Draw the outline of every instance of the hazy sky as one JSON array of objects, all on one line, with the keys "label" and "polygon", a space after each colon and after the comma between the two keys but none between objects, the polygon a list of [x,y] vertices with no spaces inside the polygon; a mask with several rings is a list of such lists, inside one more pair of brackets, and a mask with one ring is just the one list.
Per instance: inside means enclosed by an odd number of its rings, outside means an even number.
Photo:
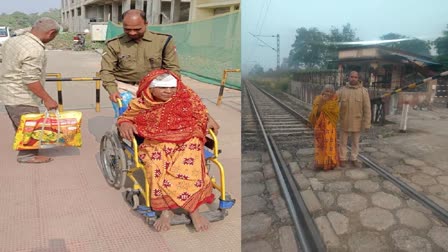
[{"label": "hazy sky", "polygon": [[[447,30],[448,20],[448,0],[409,0],[397,1],[387,0],[366,1],[344,0],[335,1],[329,0],[310,0],[306,1],[294,0],[242,0],[242,61],[243,67],[250,67],[258,63],[266,69],[276,67],[276,52],[267,47],[261,47],[262,43],[257,41],[250,33],[264,35],[273,35],[280,34],[280,50],[281,60],[288,56],[296,34],[296,29],[303,27],[308,28],[315,27],[327,34],[332,26],[341,29],[346,23],[350,23],[356,34],[362,40],[377,40],[381,36],[390,32],[398,33],[407,36],[420,38],[426,40],[432,40],[442,35],[443,30]],[[276,49],[276,38],[260,38]]]},{"label": "hazy sky", "polygon": [[0,13],[5,13],[9,14],[18,11],[26,13],[34,13],[38,12],[38,13],[47,11],[51,8],[60,8],[61,2],[61,0],[0,0],[1,4],[0,11]]}]

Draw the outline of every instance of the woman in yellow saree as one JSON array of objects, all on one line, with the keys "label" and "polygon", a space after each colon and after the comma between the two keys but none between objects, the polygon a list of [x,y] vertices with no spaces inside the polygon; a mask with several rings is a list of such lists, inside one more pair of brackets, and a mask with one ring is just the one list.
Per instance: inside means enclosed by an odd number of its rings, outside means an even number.
[{"label": "woman in yellow saree", "polygon": [[309,120],[314,130],[315,156],[315,168],[318,169],[329,170],[333,169],[339,165],[339,158],[337,144],[337,130],[336,130],[339,114],[339,104],[333,85],[325,85],[321,95],[314,98],[312,112],[310,113]]},{"label": "woman in yellow saree", "polygon": [[118,118],[117,123],[121,136],[129,140],[136,134],[144,138],[144,142],[139,147],[139,156],[145,166],[147,173],[147,181],[151,186],[151,206],[153,210],[162,212],[154,225],[156,231],[168,230],[170,226],[170,220],[173,215],[172,209],[181,208],[188,212],[197,231],[204,231],[208,229],[209,223],[207,219],[199,213],[198,208],[201,204],[213,202],[212,185],[205,164],[203,148],[205,141],[207,122],[207,111],[199,96],[182,82],[178,77],[167,70],[158,69],[151,72],[140,81],[137,97],[131,101],[127,110]]}]

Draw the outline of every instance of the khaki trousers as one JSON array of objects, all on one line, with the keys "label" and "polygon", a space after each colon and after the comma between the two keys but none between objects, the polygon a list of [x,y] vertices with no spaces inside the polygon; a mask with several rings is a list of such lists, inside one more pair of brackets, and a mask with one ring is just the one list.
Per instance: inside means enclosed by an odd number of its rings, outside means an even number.
[{"label": "khaki trousers", "polygon": [[353,161],[357,160],[357,157],[359,153],[359,143],[361,132],[349,132],[341,131],[340,134],[340,160],[342,161],[346,161],[348,160],[347,155],[348,151],[347,148],[347,144],[349,135],[351,135],[351,155],[350,159]]}]

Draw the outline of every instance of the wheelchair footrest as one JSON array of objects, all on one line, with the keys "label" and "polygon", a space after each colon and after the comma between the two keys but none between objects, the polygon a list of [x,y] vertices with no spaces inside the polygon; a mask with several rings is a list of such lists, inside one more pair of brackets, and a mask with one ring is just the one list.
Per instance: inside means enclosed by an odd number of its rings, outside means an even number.
[{"label": "wheelchair footrest", "polygon": [[[214,222],[219,221],[224,219],[228,214],[226,210],[215,210],[211,211],[201,212],[200,214],[206,218],[210,222]],[[172,225],[189,224],[192,222],[191,219],[184,214],[175,214],[171,219],[170,224]]]},{"label": "wheelchair footrest", "polygon": [[[219,221],[224,219],[228,214],[226,210],[221,210],[217,210],[202,212],[201,211],[201,215],[205,217],[210,222],[214,222]],[[192,223],[191,219],[184,214],[174,214],[171,219],[170,222],[171,225],[177,225],[188,224]],[[147,210],[148,208],[144,206],[139,206],[139,208],[135,210],[144,216],[151,218],[158,218],[153,210],[152,212],[151,209]],[[152,222],[151,225],[153,224]]]},{"label": "wheelchair footrest", "polygon": [[226,210],[214,210],[210,211],[207,211],[200,214],[207,218],[209,222],[214,222],[219,221],[224,219],[228,214]]},{"label": "wheelchair footrest", "polygon": [[156,213],[153,211],[152,210],[152,209],[142,205],[140,205],[134,210],[146,217],[156,217]]},{"label": "wheelchair footrest", "polygon": [[228,209],[232,208],[235,203],[235,199],[231,199],[225,200],[219,199],[219,209]]}]

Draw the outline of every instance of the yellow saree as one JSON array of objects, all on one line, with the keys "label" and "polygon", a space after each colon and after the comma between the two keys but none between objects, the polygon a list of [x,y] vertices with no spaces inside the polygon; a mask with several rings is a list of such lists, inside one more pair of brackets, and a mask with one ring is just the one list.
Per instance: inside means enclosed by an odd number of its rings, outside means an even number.
[{"label": "yellow saree", "polygon": [[324,102],[319,109],[319,105],[322,100],[322,96],[320,95],[315,98],[313,103],[313,107],[309,117],[309,120],[314,130],[315,156],[315,168],[319,169],[328,170],[333,169],[339,165],[339,157],[337,149],[337,133],[336,129],[339,113],[339,106],[337,96],[333,95],[330,99]]}]

